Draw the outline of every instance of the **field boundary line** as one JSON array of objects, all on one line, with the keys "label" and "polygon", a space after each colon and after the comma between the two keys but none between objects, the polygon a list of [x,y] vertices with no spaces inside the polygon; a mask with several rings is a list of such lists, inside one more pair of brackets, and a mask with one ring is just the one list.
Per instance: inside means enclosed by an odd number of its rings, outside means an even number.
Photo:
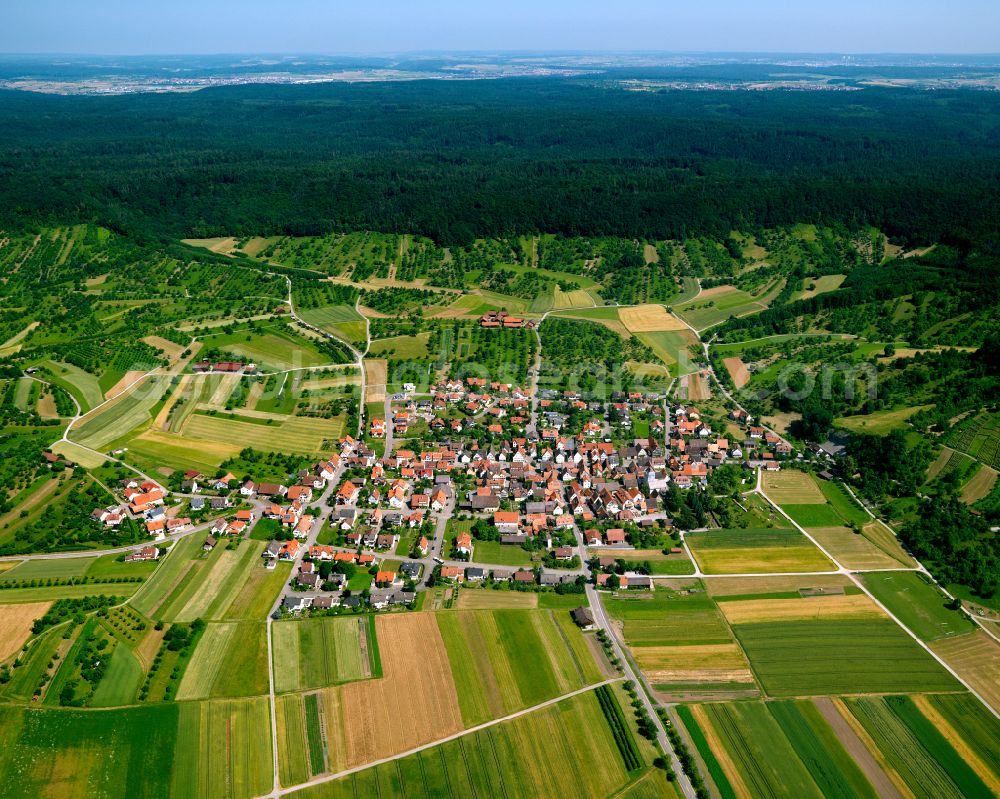
[{"label": "field boundary line", "polygon": [[495,719],[436,740],[404,751],[397,754],[346,769],[336,773],[318,776],[306,782],[282,788],[275,787],[274,791],[259,798],[270,799],[286,795],[302,789],[338,779],[421,752],[490,728],[497,725],[537,711],[604,686],[623,681],[623,676],[595,683],[499,718]]}]

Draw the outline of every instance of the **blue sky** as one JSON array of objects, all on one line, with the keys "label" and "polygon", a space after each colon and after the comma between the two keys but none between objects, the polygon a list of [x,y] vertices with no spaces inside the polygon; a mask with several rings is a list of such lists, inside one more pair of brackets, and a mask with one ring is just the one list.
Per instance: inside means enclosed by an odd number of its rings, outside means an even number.
[{"label": "blue sky", "polygon": [[654,50],[664,51],[993,53],[1000,50],[1000,0],[553,0],[366,0],[31,0],[0,0],[0,52],[28,53],[47,52],[111,54],[278,52],[327,53],[380,53],[422,50]]}]

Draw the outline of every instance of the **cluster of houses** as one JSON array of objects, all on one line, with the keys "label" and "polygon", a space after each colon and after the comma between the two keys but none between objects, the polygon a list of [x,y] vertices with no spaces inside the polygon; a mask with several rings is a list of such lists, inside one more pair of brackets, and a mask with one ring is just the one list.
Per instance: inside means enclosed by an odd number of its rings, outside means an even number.
[{"label": "cluster of houses", "polygon": [[520,329],[525,328],[534,329],[538,324],[537,320],[526,319],[510,315],[506,310],[499,310],[495,311],[490,311],[480,317],[479,323],[482,328],[497,328]]}]

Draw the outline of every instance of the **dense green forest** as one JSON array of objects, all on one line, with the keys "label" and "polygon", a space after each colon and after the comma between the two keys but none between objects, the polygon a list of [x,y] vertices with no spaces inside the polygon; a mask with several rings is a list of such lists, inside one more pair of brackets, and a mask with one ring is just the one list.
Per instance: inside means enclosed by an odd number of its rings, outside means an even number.
[{"label": "dense green forest", "polygon": [[840,92],[630,92],[577,78],[463,82],[431,81],[353,85],[245,86],[181,94],[98,97],[0,93],[0,216],[26,223],[96,221],[120,232],[174,239],[190,236],[324,233],[335,230],[371,230],[424,234],[439,243],[464,243],[480,237],[531,232],[678,239],[703,234],[723,240],[731,231],[808,222],[875,225],[890,235],[913,242],[974,239],[1000,228],[996,189],[1000,168],[1000,96],[984,92],[879,90]]}]

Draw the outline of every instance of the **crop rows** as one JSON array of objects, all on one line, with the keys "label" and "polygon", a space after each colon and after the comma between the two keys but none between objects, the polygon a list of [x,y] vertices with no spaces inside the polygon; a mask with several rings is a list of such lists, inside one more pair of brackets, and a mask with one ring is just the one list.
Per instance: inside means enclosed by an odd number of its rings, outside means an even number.
[{"label": "crop rows", "polygon": [[631,772],[642,767],[643,763],[635,742],[618,702],[607,685],[603,685],[596,690],[597,697],[604,716],[612,732],[616,744],[622,757],[627,771]]}]

